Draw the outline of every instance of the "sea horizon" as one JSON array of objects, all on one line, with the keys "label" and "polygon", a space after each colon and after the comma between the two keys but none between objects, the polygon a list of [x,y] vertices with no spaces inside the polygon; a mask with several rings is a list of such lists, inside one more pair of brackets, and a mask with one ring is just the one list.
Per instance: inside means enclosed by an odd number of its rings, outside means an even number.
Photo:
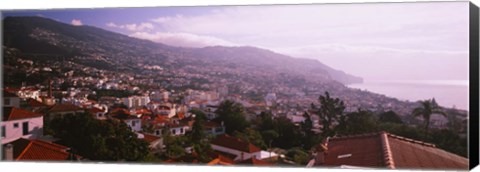
[{"label": "sea horizon", "polygon": [[469,111],[469,80],[364,80],[363,83],[348,84],[347,87],[370,91],[371,92],[381,94],[404,101],[416,102],[417,101],[435,98],[436,101],[440,106],[448,108],[453,108],[465,110]]}]

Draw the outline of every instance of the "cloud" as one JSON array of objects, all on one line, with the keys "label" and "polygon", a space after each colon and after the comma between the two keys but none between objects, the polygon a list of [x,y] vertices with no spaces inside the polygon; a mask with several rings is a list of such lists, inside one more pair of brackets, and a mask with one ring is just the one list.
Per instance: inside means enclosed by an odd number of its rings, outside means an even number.
[{"label": "cloud", "polygon": [[193,34],[185,33],[173,33],[167,32],[169,33],[159,32],[154,33],[140,32],[135,32],[129,36],[137,38],[150,40],[156,42],[163,43],[168,45],[186,47],[202,47],[219,45],[226,46],[237,46],[237,44],[214,37],[208,36],[202,36]]},{"label": "cloud", "polygon": [[195,15],[184,15],[158,16],[149,20],[159,25],[163,32],[187,33],[194,35],[204,35],[245,45],[261,47],[298,57],[317,59],[330,66],[353,74],[368,78],[440,78],[462,78],[468,76],[468,43],[469,38],[468,27],[468,3],[460,2],[447,2],[443,3],[392,3],[350,4],[298,5],[290,5],[221,7]]},{"label": "cloud", "polygon": [[110,22],[106,24],[106,26],[114,28],[126,29],[127,30],[136,32],[137,31],[151,30],[155,28],[154,27],[152,23],[147,22],[143,22],[139,24],[132,24],[118,25],[112,22]]},{"label": "cloud", "polygon": [[79,26],[83,25],[82,21],[78,19],[73,19],[71,22],[71,24],[75,26]]}]

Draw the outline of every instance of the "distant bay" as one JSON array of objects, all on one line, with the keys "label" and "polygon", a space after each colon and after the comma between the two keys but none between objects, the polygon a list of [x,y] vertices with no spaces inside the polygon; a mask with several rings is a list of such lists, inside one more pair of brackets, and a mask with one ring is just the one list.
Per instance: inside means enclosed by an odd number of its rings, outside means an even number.
[{"label": "distant bay", "polygon": [[420,100],[430,99],[434,97],[438,104],[444,107],[450,108],[454,107],[458,109],[468,110],[469,104],[469,80],[366,80],[362,83],[346,85],[351,88],[355,88],[381,94],[401,100],[407,100],[413,102]]}]

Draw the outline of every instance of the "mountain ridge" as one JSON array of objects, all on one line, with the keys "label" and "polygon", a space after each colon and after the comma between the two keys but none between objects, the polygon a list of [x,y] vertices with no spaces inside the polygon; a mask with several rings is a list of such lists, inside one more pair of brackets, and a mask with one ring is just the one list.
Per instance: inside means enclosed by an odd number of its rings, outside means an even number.
[{"label": "mountain ridge", "polygon": [[[98,54],[105,53],[128,52],[130,49],[132,53],[126,53],[126,55],[133,56],[140,54],[150,53],[162,55],[182,52],[186,54],[191,58],[198,58],[198,54],[207,58],[214,55],[218,58],[225,58],[218,55],[221,51],[225,52],[230,51],[227,55],[236,55],[238,59],[226,58],[237,62],[241,62],[246,65],[268,65],[274,68],[281,66],[296,71],[300,68],[307,66],[310,71],[300,72],[303,73],[315,72],[324,73],[328,73],[333,80],[346,84],[362,82],[362,78],[347,74],[342,71],[334,69],[318,61],[313,62],[314,66],[311,66],[312,63],[268,50],[250,46],[232,47],[214,46],[199,48],[192,48],[176,47],[141,39],[131,37],[118,33],[87,25],[76,26],[56,21],[52,19],[37,16],[25,17],[14,17],[8,16],[3,19],[4,29],[4,45],[8,47],[14,47],[19,49],[24,53],[29,53],[46,54],[55,53],[66,56]],[[237,54],[248,54],[256,56],[255,60],[247,55],[239,56]],[[80,45],[83,47],[76,47],[76,44],[93,44],[92,46],[84,45]],[[53,39],[47,40],[41,37],[50,37]],[[208,61],[214,61],[219,59],[205,59]],[[290,65],[295,65],[296,69],[287,66]],[[278,61],[287,61],[290,63],[282,63]],[[275,56],[277,59],[270,57]],[[206,52],[211,54],[205,54]]]}]

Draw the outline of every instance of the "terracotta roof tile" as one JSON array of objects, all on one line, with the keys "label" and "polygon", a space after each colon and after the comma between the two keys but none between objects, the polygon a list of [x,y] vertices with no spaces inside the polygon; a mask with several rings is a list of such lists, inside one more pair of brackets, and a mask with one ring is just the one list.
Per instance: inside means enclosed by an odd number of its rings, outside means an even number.
[{"label": "terracotta roof tile", "polygon": [[13,107],[4,107],[3,110],[2,121],[7,121],[23,119],[28,118],[34,118],[43,116],[43,114],[33,112],[17,108]]},{"label": "terracotta roof tile", "polygon": [[211,144],[213,144],[224,147],[237,150],[244,152],[252,153],[261,151],[261,149],[257,147],[252,144],[243,141],[238,138],[230,136],[226,134],[216,137],[213,141],[212,139]]},{"label": "terracotta roof tile", "polygon": [[[67,152],[68,147],[60,145],[39,140],[29,140],[21,138],[9,143],[13,145],[14,151],[14,156],[15,160],[69,160],[71,154]],[[73,155],[77,158],[81,158],[77,155]],[[7,145],[2,145],[5,146]]]},{"label": "terracotta roof tile", "polygon": [[28,102],[29,106],[34,107],[47,107],[47,105],[37,100],[30,98],[27,100],[27,104]]},{"label": "terracotta roof tile", "polygon": [[144,138],[143,139],[148,142],[150,143],[155,141],[159,139],[161,139],[161,137],[155,136],[150,134],[142,133],[144,136]]},{"label": "terracotta roof tile", "polygon": [[81,108],[72,104],[68,103],[64,104],[56,104],[51,107],[48,112],[62,112],[75,111],[82,110]]},{"label": "terracotta roof tile", "polygon": [[255,159],[257,158],[252,158],[248,159],[238,162],[238,164],[246,164],[256,166],[265,166],[274,165],[271,163],[266,161]]},{"label": "terracotta roof tile", "polygon": [[411,139],[398,136],[384,132],[355,135],[351,136],[330,138],[327,143],[327,148],[324,166],[337,166],[346,165],[366,167],[408,168],[413,169],[468,169],[468,159],[443,150],[435,147],[435,145]]},{"label": "terracotta roof tile", "polygon": [[105,111],[96,107],[94,107],[88,110],[88,111],[92,113],[96,113],[103,112]]}]

